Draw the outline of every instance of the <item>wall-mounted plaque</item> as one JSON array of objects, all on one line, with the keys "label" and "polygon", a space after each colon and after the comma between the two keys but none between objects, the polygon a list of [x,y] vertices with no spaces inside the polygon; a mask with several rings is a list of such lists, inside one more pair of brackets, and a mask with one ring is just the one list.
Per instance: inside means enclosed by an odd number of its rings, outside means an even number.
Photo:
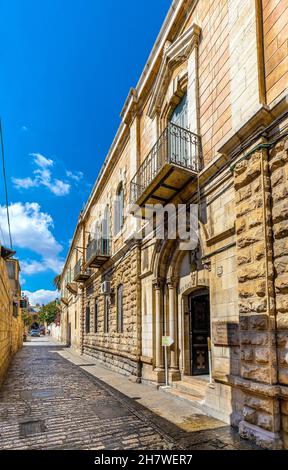
[{"label": "wall-mounted plaque", "polygon": [[237,322],[221,321],[213,321],[212,324],[212,340],[214,345],[219,346],[239,346],[239,325]]}]

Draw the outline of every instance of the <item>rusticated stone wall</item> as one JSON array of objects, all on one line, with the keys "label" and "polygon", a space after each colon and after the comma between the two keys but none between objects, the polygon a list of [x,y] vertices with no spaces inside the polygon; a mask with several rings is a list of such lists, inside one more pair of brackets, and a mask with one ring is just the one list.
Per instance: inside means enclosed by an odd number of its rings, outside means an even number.
[{"label": "rusticated stone wall", "polygon": [[[22,345],[23,339],[23,326],[20,308],[18,304],[18,316],[13,317],[13,310],[12,306],[13,292],[11,288],[11,281],[8,276],[6,265],[4,260],[0,256],[0,387],[2,383],[12,357]],[[20,290],[19,292],[19,302],[20,300]]]},{"label": "rusticated stone wall", "polygon": [[235,166],[234,181],[236,193],[236,223],[240,330],[240,344],[241,360],[240,377],[236,383],[242,388],[244,400],[243,415],[239,425],[240,435],[254,440],[262,446],[269,448],[281,448],[280,404],[275,391],[275,387],[278,381],[277,375],[276,318],[274,285],[273,240],[271,205],[271,189],[268,160],[268,149],[263,147],[248,158],[241,161]]},{"label": "rusticated stone wall", "polygon": [[288,139],[287,138],[278,142],[270,152],[269,164],[270,168],[272,193],[272,214],[274,241],[273,245],[275,273],[275,289],[276,307],[277,315],[276,319],[277,339],[278,365],[278,380],[281,385],[283,394],[286,395],[286,400],[281,401],[283,441],[286,448],[288,448],[288,365]]},{"label": "rusticated stone wall", "polygon": [[[140,334],[141,322],[139,308],[140,297],[139,292],[139,280],[138,276],[139,270],[140,256],[139,247],[136,246],[128,253],[109,271],[104,274],[99,273],[90,284],[85,286],[84,297],[84,309],[82,314],[83,322],[83,352],[95,357],[110,367],[127,375],[131,375],[137,378],[139,374]],[[112,293],[109,297],[110,302],[109,323],[109,333],[104,333],[104,306],[105,296],[100,294],[100,286],[103,279],[110,280],[111,284]],[[121,283],[123,287],[123,333],[117,331],[117,288]],[[85,325],[86,317],[85,312],[88,301],[90,304],[90,332],[86,334],[86,329]],[[98,317],[97,332],[95,332],[95,299],[98,298]]]},{"label": "rusticated stone wall", "polygon": [[7,273],[5,263],[0,256],[0,385],[1,385],[5,374],[9,364],[11,356],[11,333],[12,311],[12,302],[10,292],[10,284]]}]

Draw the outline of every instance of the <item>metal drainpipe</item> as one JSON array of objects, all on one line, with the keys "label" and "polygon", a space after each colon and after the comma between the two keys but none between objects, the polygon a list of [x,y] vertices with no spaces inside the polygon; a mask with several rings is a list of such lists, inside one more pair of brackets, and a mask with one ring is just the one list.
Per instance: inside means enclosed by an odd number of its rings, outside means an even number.
[{"label": "metal drainpipe", "polygon": [[[270,385],[277,385],[279,382],[278,364],[277,343],[277,326],[276,309],[275,288],[275,284],[273,279],[273,292],[270,296],[274,298],[274,309],[272,330],[271,329],[270,305],[269,284],[268,276],[269,272],[269,262],[268,257],[266,252],[265,260],[266,276],[266,286],[268,306],[268,316],[269,338],[270,348],[273,352],[272,360],[275,360],[276,374],[276,384],[273,384],[273,364],[270,364]],[[261,159],[262,189],[262,195],[264,204],[263,207],[264,230],[265,244],[267,248],[267,241],[269,240],[267,230],[267,210],[265,202],[265,177],[264,173],[265,169],[265,162],[268,166],[269,156],[269,148],[266,147],[265,152],[265,158],[262,152]],[[274,259],[273,252],[273,240],[271,240],[272,261]],[[272,195],[270,177],[269,179],[269,194]],[[272,339],[271,330],[274,331],[274,346],[272,343]],[[269,203],[269,208],[272,217],[271,206],[271,197]],[[273,422],[273,432],[276,432],[275,428],[274,419]],[[273,405],[273,412],[274,410],[274,403]],[[279,401],[279,397],[277,400]]]},{"label": "metal drainpipe", "polygon": [[142,296],[142,288],[140,276],[141,272],[141,242],[139,241],[136,246],[137,254],[137,280],[137,313],[139,324],[137,330],[137,335],[139,335],[138,342],[137,340],[138,346],[137,350],[138,349],[137,353],[138,359],[138,368],[137,372],[139,381],[143,380],[142,379],[142,371],[143,365],[140,358],[141,357],[142,347],[142,316],[141,312]]}]

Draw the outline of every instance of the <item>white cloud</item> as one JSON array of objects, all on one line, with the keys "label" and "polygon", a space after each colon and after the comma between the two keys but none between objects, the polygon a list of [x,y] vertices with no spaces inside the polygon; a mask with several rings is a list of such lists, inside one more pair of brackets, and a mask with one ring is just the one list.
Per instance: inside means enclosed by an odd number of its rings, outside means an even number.
[{"label": "white cloud", "polygon": [[62,196],[68,194],[70,191],[70,184],[69,184],[57,179],[55,179],[52,184],[49,185],[49,189],[56,195],[58,196]]},{"label": "white cloud", "polygon": [[30,156],[32,156],[34,160],[34,163],[41,168],[43,168],[52,167],[54,164],[53,160],[51,159],[46,158],[46,157],[39,153],[30,153]]},{"label": "white cloud", "polygon": [[26,189],[37,186],[37,184],[35,180],[31,180],[33,179],[31,177],[21,178],[16,178],[12,177],[12,181],[17,189]]},{"label": "white cloud", "polygon": [[55,290],[55,291],[50,290],[40,289],[38,290],[33,292],[26,290],[23,291],[23,294],[28,296],[30,304],[33,305],[40,304],[40,305],[49,303],[50,302],[54,300],[58,297],[59,297],[59,292]]},{"label": "white cloud", "polygon": [[59,259],[47,258],[41,261],[33,260],[28,259],[21,262],[21,268],[22,272],[26,275],[32,275],[40,273],[45,272],[48,270],[54,271],[52,272],[56,273],[60,273],[62,271],[63,265],[63,260]]},{"label": "white cloud", "polygon": [[54,164],[53,160],[49,159],[42,155],[38,153],[32,153],[31,156],[33,157],[34,161],[38,168],[33,172],[34,178],[29,177],[23,178],[12,178],[12,182],[17,189],[28,189],[34,187],[39,187],[44,186],[57,196],[63,196],[69,194],[71,188],[70,184],[61,180],[53,178],[50,169]]},{"label": "white cloud", "polygon": [[[53,227],[53,219],[48,213],[42,212],[39,204],[35,202],[31,203],[19,203],[14,203],[9,206],[11,228],[13,243],[16,248],[28,249],[41,256],[41,261],[29,260],[25,260],[21,261],[21,269],[24,274],[29,275],[50,270],[58,274],[61,269],[63,261],[60,255],[63,247],[57,241],[51,231]],[[8,234],[6,218],[6,207],[0,205],[0,224],[3,230],[3,235],[8,238]]]},{"label": "white cloud", "polygon": [[78,171],[73,173],[72,171],[67,170],[66,172],[66,176],[72,179],[77,182],[78,182],[83,179],[84,174],[82,173],[84,172]]}]

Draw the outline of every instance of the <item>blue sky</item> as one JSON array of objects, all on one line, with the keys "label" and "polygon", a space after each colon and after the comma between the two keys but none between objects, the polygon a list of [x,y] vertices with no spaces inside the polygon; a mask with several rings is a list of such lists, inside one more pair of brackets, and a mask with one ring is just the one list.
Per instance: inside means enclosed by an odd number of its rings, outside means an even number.
[{"label": "blue sky", "polygon": [[[66,255],[79,213],[88,196],[120,122],[119,114],[131,86],[135,86],[172,0],[128,0],[107,2],[103,0],[0,0],[1,23],[0,28],[1,51],[0,98],[0,109],[4,136],[13,243],[22,264],[23,289],[34,293],[33,300],[45,301],[51,297],[53,288],[52,281]],[[0,237],[3,244],[8,244],[7,224],[5,220],[3,179],[1,174],[0,197]]]}]

